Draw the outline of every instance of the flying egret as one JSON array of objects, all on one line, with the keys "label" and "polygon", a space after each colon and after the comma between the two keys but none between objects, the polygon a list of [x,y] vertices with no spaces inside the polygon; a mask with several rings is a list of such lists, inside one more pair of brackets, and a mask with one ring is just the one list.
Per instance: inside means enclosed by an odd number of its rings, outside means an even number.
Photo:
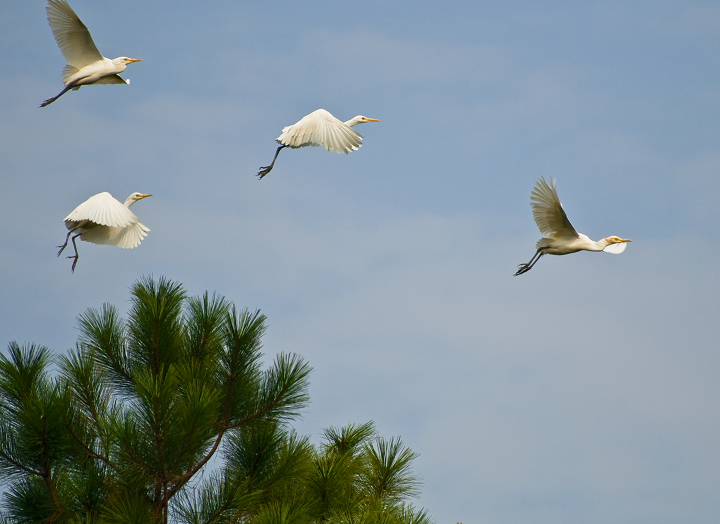
[{"label": "flying egret", "polygon": [[277,149],[272,162],[269,166],[261,167],[257,175],[260,179],[269,173],[272,169],[279,153],[284,147],[297,148],[309,146],[323,146],[326,150],[346,154],[361,147],[363,137],[351,128],[357,124],[369,122],[379,122],[378,119],[369,118],[359,115],[345,122],[341,121],[324,109],[318,109],[304,117],[295,124],[283,128],[282,133],[275,141],[281,145]]},{"label": "flying egret", "polygon": [[139,221],[137,217],[129,208],[134,203],[144,198],[152,196],[151,194],[133,193],[122,204],[107,192],[102,192],[91,197],[73,210],[64,220],[65,225],[69,231],[64,244],[59,247],[58,257],[66,247],[72,233],[77,232],[72,238],[72,243],[75,250],[75,255],[66,258],[75,258],[71,268],[73,273],[79,257],[76,244],[76,238],[81,236],[81,240],[99,244],[106,244],[128,249],[138,246],[150,230]]},{"label": "flying egret", "polygon": [[67,62],[62,74],[62,80],[65,86],[63,90],[55,97],[45,100],[40,107],[45,107],[71,89],[78,90],[82,85],[97,84],[123,84],[130,83],[117,75],[126,69],[127,64],[141,61],[141,59],[119,57],[112,60],[103,57],[95,45],[87,28],[65,0],[49,0],[46,9],[50,26],[57,43]]},{"label": "flying egret", "polygon": [[545,236],[536,243],[536,253],[528,263],[519,265],[515,277],[530,270],[539,259],[545,254],[562,255],[573,253],[583,250],[588,251],[602,251],[613,254],[620,254],[625,250],[627,242],[631,242],[631,240],[613,236],[608,237],[596,242],[585,235],[576,231],[569,221],[558,198],[555,186],[556,182],[551,179],[549,186],[542,176],[536,184],[531,194],[531,203],[534,219],[540,231]]}]

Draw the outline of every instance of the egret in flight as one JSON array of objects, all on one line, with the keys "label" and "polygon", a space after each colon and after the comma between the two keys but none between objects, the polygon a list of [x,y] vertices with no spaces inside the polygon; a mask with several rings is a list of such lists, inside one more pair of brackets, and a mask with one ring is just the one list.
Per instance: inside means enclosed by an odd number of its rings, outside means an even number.
[{"label": "egret in flight", "polygon": [[97,244],[106,244],[128,249],[138,246],[150,230],[139,221],[137,217],[129,208],[134,203],[144,198],[152,196],[151,194],[133,193],[122,204],[107,192],[102,192],[91,197],[76,208],[64,219],[65,225],[69,231],[64,244],[59,247],[58,257],[67,246],[71,234],[76,233],[72,238],[72,243],[75,250],[75,255],[66,257],[75,259],[70,270],[74,271],[79,257],[76,244],[76,238]]},{"label": "egret in flight", "polygon": [[357,124],[369,122],[379,122],[379,120],[359,115],[345,122],[341,121],[324,109],[318,109],[304,117],[295,124],[283,128],[282,133],[275,141],[281,145],[277,149],[272,162],[269,166],[261,167],[257,175],[260,179],[269,173],[272,169],[279,153],[284,147],[297,148],[309,146],[322,146],[329,151],[346,154],[361,147],[363,137],[351,128]]},{"label": "egret in flight", "polygon": [[530,270],[539,259],[545,254],[558,255],[565,255],[583,250],[588,251],[602,251],[613,254],[621,254],[630,240],[614,236],[608,237],[596,242],[585,235],[576,231],[569,221],[559,201],[555,186],[555,181],[551,179],[549,186],[544,178],[540,178],[536,184],[531,194],[531,203],[534,219],[540,231],[545,236],[536,243],[536,253],[528,263],[519,265],[515,277]]},{"label": "egret in flight", "polygon": [[63,90],[56,96],[45,100],[40,107],[47,106],[71,89],[77,90],[83,85],[96,84],[123,84],[130,83],[117,75],[126,69],[127,64],[141,61],[141,59],[119,57],[112,60],[103,57],[95,45],[87,28],[65,0],[48,0],[48,5],[46,9],[50,26],[57,43],[67,62],[62,74],[62,80],[65,86]]}]

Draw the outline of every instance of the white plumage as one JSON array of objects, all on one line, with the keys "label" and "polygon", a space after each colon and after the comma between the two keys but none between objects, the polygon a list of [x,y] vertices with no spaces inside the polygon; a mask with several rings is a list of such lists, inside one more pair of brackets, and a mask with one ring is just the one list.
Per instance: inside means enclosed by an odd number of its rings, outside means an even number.
[{"label": "white plumage", "polygon": [[106,192],[92,196],[73,210],[64,220],[65,226],[69,230],[64,244],[59,247],[58,257],[66,247],[72,233],[77,232],[72,238],[73,245],[75,249],[75,255],[67,258],[75,258],[72,267],[73,273],[79,257],[75,240],[79,236],[82,240],[97,244],[106,244],[128,249],[138,246],[150,230],[139,221],[137,216],[128,208],[137,201],[153,195],[134,192],[122,204]]},{"label": "white plumage", "polygon": [[47,13],[50,26],[59,47],[66,59],[67,63],[62,73],[62,80],[65,87],[58,95],[43,102],[41,108],[53,102],[70,89],[79,89],[81,85],[98,84],[121,84],[130,83],[117,75],[126,69],[127,64],[141,61],[141,59],[119,57],[112,60],[103,57],[95,45],[87,28],[65,0],[48,0]]},{"label": "white plumage", "polygon": [[595,242],[585,235],[577,232],[568,219],[559,200],[555,186],[555,181],[551,179],[549,186],[544,178],[540,178],[536,184],[531,194],[531,203],[534,219],[540,232],[545,236],[536,243],[537,251],[529,263],[520,264],[515,276],[520,275],[530,270],[541,256],[546,254],[563,255],[577,252],[582,250],[589,251],[602,251],[614,254],[620,254],[625,250],[627,242],[632,241],[615,236],[607,237]]},{"label": "white plumage", "polygon": [[261,178],[270,172],[281,149],[286,147],[299,148],[308,146],[323,147],[328,151],[345,154],[358,149],[362,144],[363,137],[351,128],[358,124],[368,122],[378,122],[379,120],[366,117],[359,115],[350,120],[343,122],[324,109],[318,109],[304,117],[296,123],[282,129],[282,133],[276,140],[280,145],[271,164],[260,169],[258,176]]}]

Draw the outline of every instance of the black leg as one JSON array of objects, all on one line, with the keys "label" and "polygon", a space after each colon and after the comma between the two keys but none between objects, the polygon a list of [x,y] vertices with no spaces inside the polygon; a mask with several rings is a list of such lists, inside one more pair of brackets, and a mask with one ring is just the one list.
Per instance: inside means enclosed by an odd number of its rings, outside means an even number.
[{"label": "black leg", "polygon": [[66,239],[63,245],[59,246],[57,246],[59,249],[57,256],[61,256],[60,255],[66,247],[68,243],[70,236],[77,228],[74,228],[69,231],[66,237]]},{"label": "black leg", "polygon": [[520,264],[516,273],[515,272],[515,277],[525,273],[531,269],[535,264],[545,253],[540,249],[538,249],[535,254],[529,262],[525,264]]},{"label": "black leg", "polygon": [[75,86],[74,84],[69,84],[56,96],[48,99],[43,102],[40,107],[44,107],[50,104],[56,100],[64,94]]},{"label": "black leg", "polygon": [[277,149],[274,157],[272,162],[269,166],[261,167],[259,173],[258,171],[258,175],[259,179],[261,179],[271,171],[274,166],[275,160],[276,160],[279,153],[283,148],[288,146],[282,145],[277,148]]},{"label": "black leg", "polygon": [[81,234],[80,232],[72,237],[72,243],[74,248],[75,254],[74,256],[69,256],[66,258],[72,258],[75,260],[74,261],[71,268],[71,272],[74,273],[75,268],[78,261],[79,255],[77,249],[76,242],[76,238],[82,235]]}]

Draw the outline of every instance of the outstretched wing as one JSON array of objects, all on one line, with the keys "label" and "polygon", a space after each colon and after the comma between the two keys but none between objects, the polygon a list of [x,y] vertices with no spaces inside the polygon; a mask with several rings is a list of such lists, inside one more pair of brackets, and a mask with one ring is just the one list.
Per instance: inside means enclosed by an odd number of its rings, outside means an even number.
[{"label": "outstretched wing", "polygon": [[144,225],[138,221],[126,227],[99,227],[83,230],[81,237],[84,241],[100,244],[113,245],[121,248],[130,249],[134,248],[140,244],[150,230]]},{"label": "outstretched wing", "polygon": [[126,84],[130,83],[116,74],[104,76],[91,85],[114,84]]},{"label": "outstretched wing", "polygon": [[82,222],[87,221],[97,224],[101,226],[125,228],[138,222],[136,215],[125,206],[115,199],[108,192],[103,192],[91,197],[76,208],[64,219],[67,228],[72,229]]},{"label": "outstretched wing", "polygon": [[48,5],[46,9],[50,26],[59,47],[69,65],[80,69],[103,58],[93,41],[89,31],[65,0],[48,0]]},{"label": "outstretched wing", "polygon": [[308,146],[323,146],[326,150],[346,154],[351,151],[356,150],[362,145],[362,136],[351,128],[324,109],[319,109],[306,116],[296,123],[283,129],[282,134],[275,140],[281,144],[293,148],[298,148]]},{"label": "outstretched wing", "polygon": [[552,178],[549,186],[544,178],[540,178],[536,184],[531,194],[531,203],[534,219],[541,233],[548,238],[577,238],[578,234],[568,219],[559,201],[555,187],[555,182]]}]

